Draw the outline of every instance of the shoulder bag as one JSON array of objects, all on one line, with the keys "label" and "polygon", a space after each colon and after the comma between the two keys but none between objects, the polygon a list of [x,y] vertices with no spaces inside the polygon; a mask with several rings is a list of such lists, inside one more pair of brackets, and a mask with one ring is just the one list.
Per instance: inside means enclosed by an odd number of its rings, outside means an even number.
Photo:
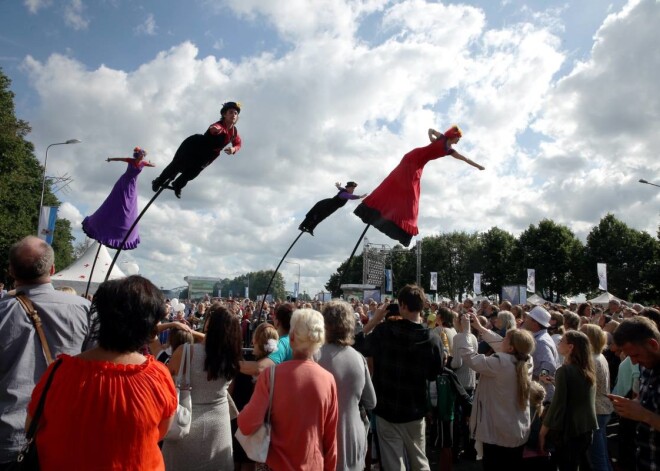
[{"label": "shoulder bag", "polygon": [[267,415],[264,422],[255,432],[250,435],[245,435],[238,429],[235,434],[235,436],[249,458],[259,463],[265,463],[268,455],[271,435],[271,426],[270,419],[274,386],[275,372],[275,366],[270,366],[270,373],[269,402]]},{"label": "shoulder bag", "polygon": [[[191,426],[192,418],[191,381],[190,382],[191,360],[190,343],[184,343],[181,362],[175,384],[177,392],[178,404],[172,424],[165,437],[165,440],[180,440],[184,438],[189,434]],[[184,378],[184,370],[185,372],[185,381]]]},{"label": "shoulder bag", "polygon": [[39,421],[43,411],[47,394],[52,382],[55,373],[63,361],[58,358],[47,380],[35,412],[26,435],[26,443],[19,453],[17,459],[8,469],[8,471],[40,471],[39,461],[35,438]]}]

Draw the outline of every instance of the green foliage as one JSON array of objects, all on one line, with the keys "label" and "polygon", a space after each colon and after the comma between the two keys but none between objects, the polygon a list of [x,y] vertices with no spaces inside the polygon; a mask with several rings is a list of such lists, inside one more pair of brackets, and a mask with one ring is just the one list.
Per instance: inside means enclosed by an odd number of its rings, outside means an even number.
[{"label": "green foliage", "polygon": [[362,273],[363,257],[361,254],[355,256],[352,260],[348,272],[342,277],[341,275],[346,269],[348,263],[348,259],[341,264],[338,268],[338,271],[331,275],[329,281],[326,283],[325,288],[332,293],[332,297],[337,297],[341,294],[340,285],[340,277],[342,284],[358,284],[362,283]]},{"label": "green foliage", "polygon": [[[609,214],[589,234],[586,247],[567,227],[546,219],[532,225],[517,238],[504,230],[494,227],[482,234],[455,232],[424,238],[422,244],[421,286],[428,292],[430,272],[438,272],[438,294],[453,299],[462,299],[463,295],[472,292],[473,273],[482,273],[482,293],[488,295],[500,295],[503,285],[526,284],[526,270],[533,267],[536,271],[536,288],[547,299],[558,301],[563,297],[584,293],[597,295],[596,262],[608,263],[608,290],[620,298],[645,304],[654,304],[660,302],[660,241],[646,233],[632,229]],[[407,249],[397,246],[391,256],[395,292],[403,285],[416,282],[416,248]],[[362,278],[362,261],[358,255],[354,260],[343,283],[360,283]],[[334,273],[325,287],[338,295],[338,273]],[[338,268],[340,273],[345,267],[345,262]]]},{"label": "green foliage", "polygon": [[[230,291],[234,297],[243,297],[245,293],[245,288],[249,286],[249,295],[250,299],[255,300],[257,296],[264,293],[273,274],[273,270],[252,272],[230,279],[223,279],[218,286],[222,293],[223,298],[229,296]],[[275,277],[269,290],[274,299],[286,299],[285,282],[284,277],[278,272]]]},{"label": "green foliage", "polygon": [[596,263],[607,263],[607,270],[608,290],[623,299],[645,302],[658,301],[660,297],[658,293],[660,276],[660,243],[647,233],[632,229],[609,213],[599,223],[588,235],[585,258],[587,269],[587,287],[591,290],[597,289],[598,284],[596,270]]},{"label": "green foliage", "polygon": [[[43,169],[34,154],[34,146],[24,138],[30,131],[29,124],[15,117],[14,94],[9,89],[11,82],[0,68],[0,202],[0,259],[3,269],[0,273],[0,280],[7,282],[8,278],[6,270],[9,249],[13,243],[28,235],[36,233],[38,222],[38,211],[40,199]],[[53,247],[56,255],[56,267],[63,268],[72,261],[71,233],[70,222],[59,220],[56,229]],[[46,204],[58,205],[60,201],[47,189],[44,199]]]}]

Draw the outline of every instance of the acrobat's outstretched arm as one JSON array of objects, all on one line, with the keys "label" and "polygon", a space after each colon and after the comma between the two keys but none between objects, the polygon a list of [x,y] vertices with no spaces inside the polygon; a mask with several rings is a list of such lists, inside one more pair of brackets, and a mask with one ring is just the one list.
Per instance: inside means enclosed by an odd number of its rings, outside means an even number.
[{"label": "acrobat's outstretched arm", "polygon": [[476,168],[480,170],[484,170],[486,168],[473,161],[454,150],[449,155],[459,160],[461,160]]},{"label": "acrobat's outstretched arm", "polygon": [[126,163],[131,162],[135,159],[132,158],[120,157],[116,158],[107,158],[106,161],[109,162],[115,161],[128,162]]}]

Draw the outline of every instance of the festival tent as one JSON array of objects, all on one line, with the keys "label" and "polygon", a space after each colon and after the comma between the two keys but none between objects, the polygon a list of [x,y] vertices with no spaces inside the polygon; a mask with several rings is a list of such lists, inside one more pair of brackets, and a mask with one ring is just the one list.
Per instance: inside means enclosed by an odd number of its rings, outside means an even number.
[{"label": "festival tent", "polygon": [[590,303],[595,304],[607,305],[611,300],[617,300],[621,301],[620,299],[608,292],[604,292],[598,296],[594,298],[589,300]]},{"label": "festival tent", "polygon": [[[55,287],[68,286],[76,290],[78,294],[82,295],[85,293],[94,259],[98,250],[98,256],[89,290],[90,294],[94,294],[100,283],[104,282],[112,259],[106,247],[102,245],[99,252],[99,243],[95,241],[87,249],[82,256],[75,261],[68,267],[58,272],[51,277],[52,283]],[[115,264],[109,279],[117,279],[126,277],[125,273]]]},{"label": "festival tent", "polygon": [[533,294],[527,298],[527,304],[534,305],[543,305],[548,302],[541,297],[536,294]]}]

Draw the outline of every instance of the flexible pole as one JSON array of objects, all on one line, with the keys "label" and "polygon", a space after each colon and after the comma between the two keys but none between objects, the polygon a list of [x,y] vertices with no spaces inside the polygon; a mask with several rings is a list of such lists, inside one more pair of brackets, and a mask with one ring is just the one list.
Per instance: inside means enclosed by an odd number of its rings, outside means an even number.
[{"label": "flexible pole", "polygon": [[358,240],[346,264],[346,266],[344,270],[340,275],[339,282],[339,288],[341,291],[341,286],[344,276],[348,271],[349,270],[352,259],[367,231],[371,225],[372,224],[367,224],[367,225]]},{"label": "flexible pole", "polygon": [[104,281],[107,281],[109,278],[112,270],[117,260],[119,255],[130,235],[147,210],[156,199],[167,187],[168,181],[163,185],[162,185],[156,193],[144,208],[133,223],[130,228],[127,232],[122,242],[117,250],[111,263],[107,273]]},{"label": "flexible pole", "polygon": [[263,297],[258,310],[258,315],[261,316],[262,309],[266,299],[268,293],[276,275],[280,267],[288,254],[303,234],[302,230],[293,242],[283,256],[272,275],[271,278],[263,295]]},{"label": "flexible pole", "polygon": [[95,267],[102,244],[99,241],[99,246],[96,253],[89,276],[87,284],[85,294],[85,298],[88,295],[93,275]]}]

